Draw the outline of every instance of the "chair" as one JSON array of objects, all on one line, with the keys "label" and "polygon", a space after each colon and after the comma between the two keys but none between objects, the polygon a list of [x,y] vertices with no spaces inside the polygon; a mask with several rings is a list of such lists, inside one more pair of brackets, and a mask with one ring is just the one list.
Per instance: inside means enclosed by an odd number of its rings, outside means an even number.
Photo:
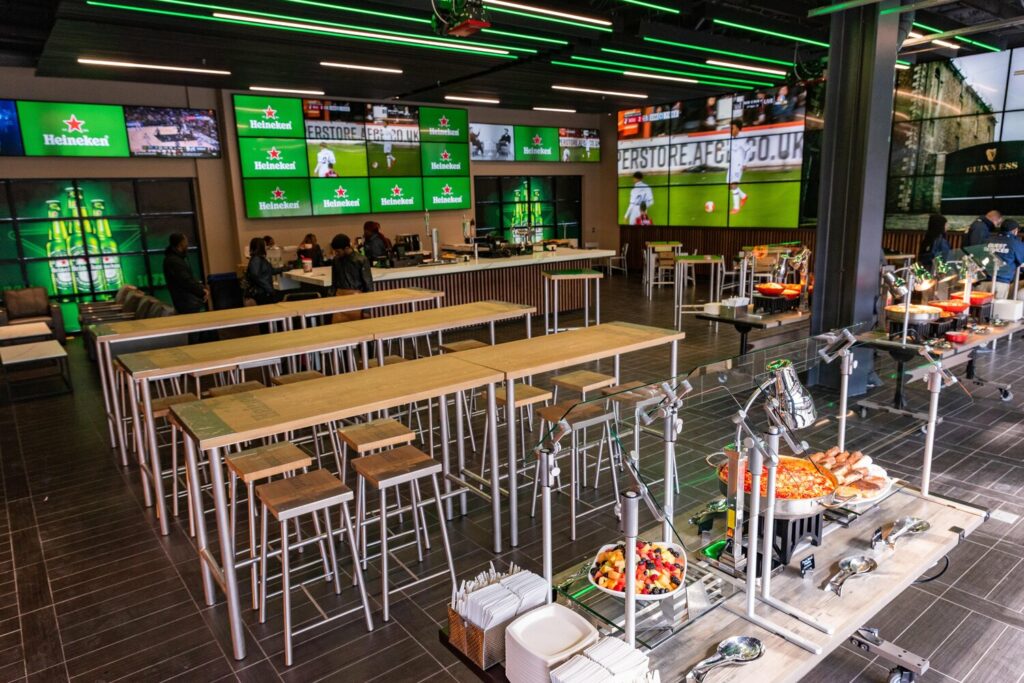
[{"label": "chair", "polygon": [[3,307],[0,307],[0,325],[14,325],[43,322],[47,324],[56,340],[63,344],[67,342],[63,318],[59,304],[50,302],[46,290],[42,287],[31,287],[23,289],[7,290],[3,296]]},{"label": "chair", "polygon": [[626,243],[621,246],[620,254],[609,258],[608,268],[610,274],[614,271],[618,270],[622,271],[624,275],[628,275],[627,264],[627,259],[629,247],[629,243]]}]

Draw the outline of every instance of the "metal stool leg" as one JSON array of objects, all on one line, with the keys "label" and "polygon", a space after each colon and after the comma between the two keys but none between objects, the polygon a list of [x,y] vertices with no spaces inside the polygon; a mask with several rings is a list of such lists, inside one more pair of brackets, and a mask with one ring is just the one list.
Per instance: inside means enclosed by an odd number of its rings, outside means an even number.
[{"label": "metal stool leg", "polygon": [[[386,511],[387,507],[386,502],[386,488],[381,488],[379,494],[380,499],[381,573],[383,615],[382,618],[384,622],[388,622],[390,617],[389,608],[388,579],[388,556]],[[442,510],[439,510],[440,519],[444,521],[444,514]]]},{"label": "metal stool leg", "polygon": [[358,545],[354,534],[348,507],[348,502],[342,503],[342,512],[344,523],[344,528],[349,540],[350,552],[352,553],[354,582],[357,584],[364,610],[364,614],[368,631],[373,631],[373,623],[369,605],[365,582],[360,565],[360,559],[358,551]]},{"label": "metal stool leg", "polygon": [[282,590],[282,602],[284,629],[284,653],[286,666],[292,666],[292,629],[290,609],[291,605],[290,594],[289,539],[288,520],[281,520],[280,524],[281,546]]}]

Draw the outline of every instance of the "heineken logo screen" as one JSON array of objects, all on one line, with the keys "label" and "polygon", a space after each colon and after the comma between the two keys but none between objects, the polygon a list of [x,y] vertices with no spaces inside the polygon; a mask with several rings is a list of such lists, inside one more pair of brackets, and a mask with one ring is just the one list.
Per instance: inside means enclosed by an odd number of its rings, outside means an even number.
[{"label": "heineken logo screen", "polygon": [[420,178],[408,177],[395,179],[387,178],[370,178],[370,194],[374,211],[387,212],[410,211],[418,211],[423,209],[423,203],[422,182]]},{"label": "heineken logo screen", "polygon": [[367,213],[371,212],[368,180],[364,178],[315,178],[310,181],[312,194],[312,209],[314,215],[334,215]]},{"label": "heineken logo screen", "polygon": [[438,175],[443,176],[463,176],[468,174],[469,168],[469,152],[467,144],[455,143],[421,143],[422,159],[422,172],[424,176]]},{"label": "heineken logo screen", "polygon": [[17,105],[25,153],[29,156],[92,156],[125,157],[129,156],[126,128],[123,108],[118,105],[104,105],[19,101]]},{"label": "heineken logo screen", "polygon": [[423,183],[426,208],[430,210],[465,209],[470,207],[471,201],[469,178],[461,177],[454,177],[450,178],[424,178]]},{"label": "heineken logo screen", "polygon": [[515,150],[515,161],[559,161],[558,134],[558,129],[543,127],[533,127],[515,126],[515,139],[518,143]]},{"label": "heineken logo screen", "polygon": [[312,214],[308,180],[291,179],[244,179],[243,184],[247,218],[264,218],[302,216],[307,216]]},{"label": "heineken logo screen", "polygon": [[465,109],[448,108],[420,107],[420,139],[426,142],[448,141],[459,142],[468,142],[468,117]]},{"label": "heineken logo screen", "polygon": [[289,98],[242,95],[234,95],[234,101],[236,128],[239,136],[293,137],[300,138],[305,136],[302,105],[301,100]]}]

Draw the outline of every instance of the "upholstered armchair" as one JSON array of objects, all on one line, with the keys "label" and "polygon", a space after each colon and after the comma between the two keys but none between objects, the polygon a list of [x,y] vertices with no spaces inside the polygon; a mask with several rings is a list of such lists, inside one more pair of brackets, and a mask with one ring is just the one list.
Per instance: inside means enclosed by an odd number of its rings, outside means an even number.
[{"label": "upholstered armchair", "polygon": [[66,340],[65,328],[61,309],[58,304],[50,302],[46,291],[43,287],[29,287],[31,288],[8,290],[3,292],[3,305],[0,309],[0,325],[14,325],[41,322],[48,325],[56,339],[63,344]]}]

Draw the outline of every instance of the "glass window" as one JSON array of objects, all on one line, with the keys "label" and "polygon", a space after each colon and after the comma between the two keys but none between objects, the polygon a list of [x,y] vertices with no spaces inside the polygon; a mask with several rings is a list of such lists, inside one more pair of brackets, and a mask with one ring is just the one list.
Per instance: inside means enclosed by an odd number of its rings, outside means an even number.
[{"label": "glass window", "polygon": [[889,176],[898,176],[913,175],[917,169],[918,143],[920,136],[920,122],[896,122],[892,128]]},{"label": "glass window", "polygon": [[12,222],[0,222],[0,259],[5,260],[16,260],[20,258],[18,250],[18,242],[16,230],[16,224]]},{"label": "glass window", "polygon": [[919,150],[916,173],[920,175],[940,175],[950,172],[960,172],[955,169],[951,171],[946,169],[946,158],[951,153],[978,145],[989,144],[1000,139],[1002,116],[1001,112],[983,115],[926,120],[921,122],[918,144]]},{"label": "glass window", "polygon": [[475,194],[475,200],[478,204],[483,203],[497,202],[501,200],[499,177],[477,177],[474,182]]},{"label": "glass window", "polygon": [[582,178],[579,176],[558,176],[555,180],[556,191],[555,196],[557,201],[581,201],[581,182]]},{"label": "glass window", "polygon": [[63,217],[77,216],[78,208],[73,180],[45,180],[43,181],[14,181],[10,183],[14,212],[14,216],[20,218],[46,218],[56,214]]},{"label": "glass window", "polygon": [[17,289],[27,286],[22,274],[20,263],[13,263],[8,262],[4,263],[0,263],[0,290]]},{"label": "glass window", "polygon": [[188,238],[190,245],[199,245],[195,217],[191,215],[179,215],[177,216],[145,216],[142,220],[145,231],[145,248],[150,251],[163,250],[168,246],[170,235],[176,233],[184,234]]},{"label": "glass window", "polygon": [[84,180],[77,183],[81,198],[81,208],[90,215],[117,216],[132,216],[137,214],[135,203],[135,194],[132,181]]},{"label": "glass window", "polygon": [[182,180],[141,180],[137,182],[139,212],[144,214],[155,213],[172,213],[189,212],[194,211],[191,188],[191,180],[184,179]]}]

